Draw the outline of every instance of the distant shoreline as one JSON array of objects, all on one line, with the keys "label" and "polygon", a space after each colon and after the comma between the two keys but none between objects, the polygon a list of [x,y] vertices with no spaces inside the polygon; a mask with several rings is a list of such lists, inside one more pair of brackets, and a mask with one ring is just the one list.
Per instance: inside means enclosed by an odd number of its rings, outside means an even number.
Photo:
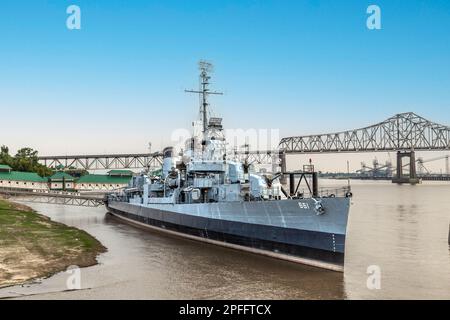
[{"label": "distant shoreline", "polygon": [[97,256],[107,250],[98,240],[84,231],[51,220],[46,216],[39,214],[29,207],[0,198],[0,288],[22,284],[34,279],[46,278],[54,274],[65,270],[70,266],[86,267],[98,264]]}]

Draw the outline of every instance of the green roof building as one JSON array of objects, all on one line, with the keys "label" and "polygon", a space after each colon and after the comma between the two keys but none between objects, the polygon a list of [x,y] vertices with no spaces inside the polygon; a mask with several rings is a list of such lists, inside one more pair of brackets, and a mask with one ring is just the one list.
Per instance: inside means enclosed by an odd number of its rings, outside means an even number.
[{"label": "green roof building", "polygon": [[121,188],[127,186],[132,177],[133,172],[128,170],[112,170],[105,174],[89,174],[81,177],[77,180],[76,185],[76,189],[82,191],[90,191],[94,190],[103,191],[109,191]]},{"label": "green roof building", "polygon": [[75,181],[75,178],[72,176],[62,171],[58,171],[50,177],[49,178],[50,181],[64,181],[62,180],[69,181]]},{"label": "green roof building", "polygon": [[52,190],[56,190],[71,191],[75,190],[75,178],[72,176],[62,171],[58,171],[50,177],[48,178],[50,185],[50,189]]},{"label": "green roof building", "polygon": [[12,168],[10,166],[6,165],[0,164],[0,172],[11,172],[12,170]]},{"label": "green roof building", "polygon": [[48,190],[47,179],[40,177],[37,173],[13,171],[11,167],[3,165],[0,165],[0,188],[24,189],[29,190]]}]

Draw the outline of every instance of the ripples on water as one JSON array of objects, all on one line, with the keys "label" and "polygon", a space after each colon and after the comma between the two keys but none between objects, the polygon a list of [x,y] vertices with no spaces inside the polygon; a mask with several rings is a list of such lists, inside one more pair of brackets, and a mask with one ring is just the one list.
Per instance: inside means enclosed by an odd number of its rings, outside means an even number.
[{"label": "ripples on water", "polygon": [[[63,292],[68,274],[60,273],[39,283],[23,287],[19,286],[0,290],[0,297],[25,294],[30,298],[84,299],[95,298],[118,299],[228,299],[363,299],[367,298],[386,299],[401,298],[450,299],[450,253],[447,239],[449,230],[450,212],[450,183],[426,183],[416,186],[400,186],[385,182],[352,182],[354,197],[348,227],[345,274],[336,273],[263,257],[144,230],[124,224],[105,214],[104,208],[84,208],[37,204],[32,205],[39,211],[55,220],[84,229],[99,239],[110,250],[99,257],[99,265],[82,270],[82,287],[87,289],[73,292]],[[367,268],[371,265],[379,266],[381,273],[381,290],[371,290],[367,288]],[[322,184],[335,185],[343,182],[322,180]]]}]

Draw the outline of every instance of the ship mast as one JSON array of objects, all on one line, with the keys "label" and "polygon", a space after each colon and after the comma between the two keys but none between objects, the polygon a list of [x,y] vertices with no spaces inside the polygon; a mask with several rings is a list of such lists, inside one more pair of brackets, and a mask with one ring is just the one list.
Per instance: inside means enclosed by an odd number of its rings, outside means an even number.
[{"label": "ship mast", "polygon": [[185,90],[185,92],[192,93],[197,93],[201,95],[201,103],[200,110],[202,121],[202,126],[203,140],[206,141],[206,136],[208,129],[208,106],[209,108],[208,97],[210,95],[221,95],[224,93],[220,92],[210,91],[209,86],[209,81],[211,78],[209,74],[213,69],[213,65],[210,63],[202,60],[199,62],[200,76],[200,88],[198,91],[194,90]]}]

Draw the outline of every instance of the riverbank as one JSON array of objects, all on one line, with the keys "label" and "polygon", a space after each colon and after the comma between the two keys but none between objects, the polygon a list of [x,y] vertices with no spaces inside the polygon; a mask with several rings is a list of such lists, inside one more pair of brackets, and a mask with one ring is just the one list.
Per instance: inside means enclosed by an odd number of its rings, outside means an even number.
[{"label": "riverbank", "polygon": [[97,256],[101,253],[106,251],[105,247],[96,239],[84,231],[55,222],[26,206],[0,199],[0,288],[22,283],[32,279],[43,278],[64,270],[69,266],[74,265],[85,267],[97,264]]}]

